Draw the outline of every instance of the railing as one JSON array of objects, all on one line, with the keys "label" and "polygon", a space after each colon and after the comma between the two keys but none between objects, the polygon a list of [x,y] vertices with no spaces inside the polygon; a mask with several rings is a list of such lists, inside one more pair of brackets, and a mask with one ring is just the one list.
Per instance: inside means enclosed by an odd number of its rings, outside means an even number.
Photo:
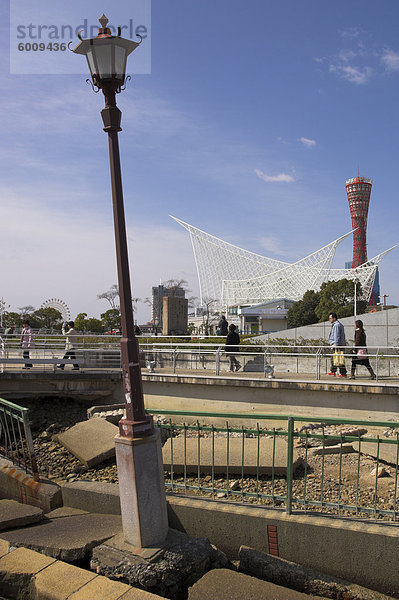
[{"label": "railing", "polygon": [[[167,489],[172,493],[203,496],[216,499],[284,508],[287,514],[294,512],[321,513],[331,516],[364,518],[397,522],[399,514],[398,481],[399,423],[327,418],[323,419],[293,416],[269,415],[253,415],[234,413],[194,413],[189,411],[149,410],[151,414],[169,416],[169,422],[158,418],[158,426],[166,443],[163,450]],[[251,419],[250,426],[230,426],[229,419],[236,423]],[[277,421],[285,423],[284,427],[270,426]],[[296,427],[304,422],[308,425]]]},{"label": "railing", "polygon": [[[19,370],[27,365],[32,365],[34,370],[47,371],[56,371],[57,366],[77,365],[81,368],[106,370],[121,369],[119,337],[113,336],[79,335],[75,350],[75,357],[63,358],[66,352],[66,340],[63,335],[39,334],[33,335],[33,342],[30,348],[20,349],[20,335],[8,335],[6,339],[0,337],[0,373],[9,370]],[[24,349],[29,351],[29,358],[23,358]]]},{"label": "railing", "polygon": [[[286,346],[268,345],[262,346],[240,345],[240,352],[234,354],[241,364],[241,373],[259,373],[268,378],[289,376],[301,374],[313,375],[316,380],[321,380],[322,376],[330,371],[331,365],[332,350],[325,346]],[[152,369],[156,372],[169,370],[175,373],[186,370],[193,371],[212,371],[216,376],[229,370],[229,354],[224,351],[225,345],[211,344],[160,344],[143,344],[139,345],[146,364],[152,364]],[[398,379],[399,359],[399,347],[368,347],[368,357],[378,379],[394,376]],[[355,356],[352,349],[348,347],[344,355],[348,374],[351,369],[351,359]],[[361,378],[370,377],[365,367],[358,365],[357,370],[357,376]]]},{"label": "railing", "polygon": [[28,472],[32,473],[34,480],[39,482],[39,473],[35,455],[27,408],[22,407],[0,398],[0,454],[9,459],[15,464],[23,468]]},{"label": "railing", "polygon": [[[56,370],[57,365],[77,363],[83,369],[96,369],[107,370],[120,368],[120,349],[118,336],[79,335],[76,352],[76,362],[70,359],[66,361],[62,361],[65,351],[65,338],[60,335],[46,335],[36,334],[34,347],[30,349],[30,360],[24,360],[19,345],[19,336],[8,336],[6,340],[0,337],[0,372],[12,369],[20,370],[24,363],[33,364],[35,370]],[[234,354],[241,364],[241,373],[283,378],[303,374],[312,375],[317,381],[330,370],[331,350],[328,346],[284,345],[261,345],[241,344],[239,353]],[[147,367],[151,372],[156,372],[210,371],[216,375],[220,375],[229,370],[229,355],[225,351],[224,337],[220,343],[209,343],[205,340],[194,339],[190,342],[157,341],[154,337],[150,344],[146,338],[139,338],[142,363],[143,368]],[[375,347],[369,346],[368,355],[377,378],[398,377],[399,367],[399,347]],[[351,348],[347,346],[345,354],[347,371],[350,371],[351,361],[354,355]],[[366,368],[358,365],[357,374],[361,379],[368,376]]]}]

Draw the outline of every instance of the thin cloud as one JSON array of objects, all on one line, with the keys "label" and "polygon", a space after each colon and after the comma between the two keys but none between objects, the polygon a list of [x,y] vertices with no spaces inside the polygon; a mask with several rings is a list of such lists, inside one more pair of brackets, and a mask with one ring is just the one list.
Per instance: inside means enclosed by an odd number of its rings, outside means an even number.
[{"label": "thin cloud", "polygon": [[367,66],[362,68],[352,65],[346,60],[336,63],[338,64],[331,64],[329,68],[330,72],[336,73],[344,79],[350,82],[355,84],[360,85],[367,83],[372,75],[373,69]]},{"label": "thin cloud", "polygon": [[256,169],[255,168],[255,172],[258,177],[264,181],[269,182],[283,182],[287,183],[294,182],[294,178],[290,175],[285,173],[281,173],[277,175],[268,175],[263,172],[263,171]]},{"label": "thin cloud", "polygon": [[344,39],[355,39],[357,38],[363,33],[361,29],[357,27],[351,27],[344,30],[340,30],[339,32],[340,36]]},{"label": "thin cloud", "polygon": [[302,136],[299,140],[302,144],[309,148],[313,147],[317,144],[316,140],[311,139],[303,137]]},{"label": "thin cloud", "polygon": [[375,72],[375,68],[370,65],[376,62],[375,53],[369,51],[363,41],[359,38],[361,31],[355,28],[339,32],[341,37],[345,39],[350,45],[352,41],[352,47],[346,47],[341,49],[337,54],[327,57],[316,58],[316,62],[328,65],[329,72],[333,73],[351,83],[358,85],[363,85],[367,83]]},{"label": "thin cloud", "polygon": [[267,252],[277,255],[285,255],[286,251],[281,245],[278,239],[273,236],[265,236],[261,238],[260,237],[259,242],[260,246]]},{"label": "thin cloud", "polygon": [[385,49],[382,54],[381,61],[383,65],[387,71],[399,71],[399,53],[389,49]]}]

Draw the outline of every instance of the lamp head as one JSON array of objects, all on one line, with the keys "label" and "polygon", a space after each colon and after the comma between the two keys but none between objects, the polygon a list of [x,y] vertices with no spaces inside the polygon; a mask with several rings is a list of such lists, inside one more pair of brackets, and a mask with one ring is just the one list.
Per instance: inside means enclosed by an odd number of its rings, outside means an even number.
[{"label": "lamp head", "polygon": [[115,37],[107,26],[108,20],[106,16],[102,14],[99,20],[101,26],[96,37],[91,39],[83,40],[79,31],[78,35],[80,42],[72,52],[86,56],[91,76],[92,85],[98,90],[102,89],[105,95],[110,91],[114,94],[120,92],[125,81],[127,57],[131,53],[138,47],[142,40],[136,42],[121,37],[121,28],[118,26],[118,33]]}]

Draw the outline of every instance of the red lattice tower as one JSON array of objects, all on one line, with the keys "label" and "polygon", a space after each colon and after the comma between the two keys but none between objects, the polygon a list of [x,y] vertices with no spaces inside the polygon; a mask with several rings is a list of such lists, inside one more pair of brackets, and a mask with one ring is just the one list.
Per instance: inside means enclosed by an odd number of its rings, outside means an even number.
[{"label": "red lattice tower", "polygon": [[354,268],[366,262],[367,262],[367,252],[366,237],[368,210],[372,185],[372,180],[360,176],[346,180],[346,189],[349,205],[352,222],[353,236],[353,257],[352,268]]}]

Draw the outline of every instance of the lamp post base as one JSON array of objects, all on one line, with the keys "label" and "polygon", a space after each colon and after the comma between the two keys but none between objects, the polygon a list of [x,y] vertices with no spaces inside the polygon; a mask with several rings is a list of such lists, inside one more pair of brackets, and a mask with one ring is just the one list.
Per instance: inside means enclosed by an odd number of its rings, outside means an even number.
[{"label": "lamp post base", "polygon": [[115,444],[119,483],[121,510],[124,537],[125,541],[133,546],[141,548],[160,546],[165,540],[168,533],[168,525],[164,479],[160,437],[160,433],[158,429],[150,436],[134,438],[117,435],[115,439]]}]

